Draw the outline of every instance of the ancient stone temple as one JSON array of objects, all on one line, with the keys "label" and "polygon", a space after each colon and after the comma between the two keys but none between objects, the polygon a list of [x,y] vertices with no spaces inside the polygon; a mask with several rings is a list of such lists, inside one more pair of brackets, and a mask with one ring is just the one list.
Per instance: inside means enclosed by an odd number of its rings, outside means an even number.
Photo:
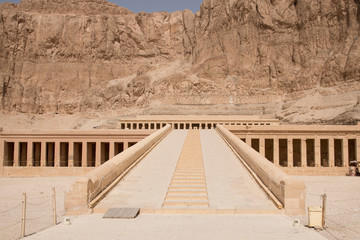
[{"label": "ancient stone temple", "polygon": [[163,128],[166,124],[170,124],[173,130],[200,129],[215,129],[217,125],[222,125],[240,139],[245,142],[276,166],[280,167],[289,174],[308,175],[347,175],[350,161],[360,161],[360,129],[358,125],[351,126],[321,125],[281,125],[277,119],[265,119],[246,116],[196,116],[186,115],[180,116],[158,115],[156,116],[140,116],[136,118],[124,118],[118,122],[118,129],[113,130],[95,129],[91,131],[72,130],[54,131],[4,131],[0,132],[1,175],[8,176],[40,176],[63,175],[77,175],[87,173],[138,142],[157,130]]}]

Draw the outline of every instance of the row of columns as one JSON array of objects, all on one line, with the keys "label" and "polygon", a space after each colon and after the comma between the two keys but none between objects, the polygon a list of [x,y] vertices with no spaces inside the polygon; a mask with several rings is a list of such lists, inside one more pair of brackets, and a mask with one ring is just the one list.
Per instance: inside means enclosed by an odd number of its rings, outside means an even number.
[{"label": "row of columns", "polygon": [[224,125],[229,125],[238,126],[245,125],[243,126],[250,125],[270,125],[272,124],[266,122],[256,123],[251,123],[245,122],[247,123],[229,122],[165,122],[167,123],[161,122],[122,122],[118,125],[120,125],[120,129],[139,130],[156,130],[160,129],[166,125],[167,124],[171,124],[173,129],[191,129],[195,128],[202,129],[213,129],[215,128],[217,124]]},{"label": "row of columns", "polygon": [[[279,139],[287,139],[287,167],[294,167],[294,158],[293,139],[301,139],[301,167],[307,167],[307,151],[308,151],[306,142],[307,138],[273,138],[259,137],[261,138],[246,137],[245,140],[246,143],[251,146],[251,139],[259,139],[259,153],[265,157],[265,139],[273,139],[273,156],[274,164],[278,166],[280,165],[280,152]],[[329,140],[327,152],[328,152],[328,157],[329,167],[335,167],[335,139],[342,140],[342,167],[348,167],[349,160],[349,153],[348,138],[325,138]],[[315,167],[319,167],[322,166],[321,161],[321,138],[314,138],[314,155]],[[355,145],[355,153],[356,159],[350,159],[360,161],[360,137],[356,137],[358,138],[354,138],[356,142]]]},{"label": "row of columns", "polygon": [[[79,160],[81,163],[79,167],[89,167],[89,156],[92,156],[92,147],[95,145],[95,166],[99,166],[102,164],[102,160],[106,161],[122,151],[135,144],[137,142],[123,141],[119,142],[111,141],[54,141],[55,142],[42,141],[40,142],[35,140],[33,141],[13,141],[11,142],[1,141],[0,144],[1,149],[3,150],[7,147],[6,144],[13,144],[13,150],[9,149],[6,151],[13,151],[12,153],[8,152],[9,153],[2,152],[3,164],[0,166],[4,166],[5,162],[11,154],[13,157],[13,166],[17,167],[21,165],[21,159],[26,159],[26,167],[33,167],[34,163],[34,148],[41,148],[39,158],[41,167],[50,166],[46,163],[50,160],[54,161],[53,167],[60,167],[61,156],[66,157],[68,163],[67,167],[75,167],[74,161],[76,157],[82,156]],[[81,145],[81,156],[79,151],[75,157],[75,148],[76,144]],[[109,149],[107,154],[106,149],[102,149],[102,144],[109,144]],[[121,149],[115,149],[116,145],[120,143],[122,147]],[[61,144],[67,144],[67,149],[63,148],[61,150]],[[104,154],[108,155],[108,159],[104,159]],[[94,144],[90,148],[89,144]],[[35,150],[37,154],[39,150]],[[117,145],[117,148],[121,147]]]}]

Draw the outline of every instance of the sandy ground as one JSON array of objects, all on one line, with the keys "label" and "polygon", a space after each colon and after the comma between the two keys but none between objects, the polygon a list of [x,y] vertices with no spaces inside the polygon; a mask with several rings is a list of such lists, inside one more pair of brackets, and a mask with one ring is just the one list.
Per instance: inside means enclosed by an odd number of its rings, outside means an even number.
[{"label": "sandy ground", "polygon": [[63,220],[64,210],[64,194],[68,189],[76,177],[42,177],[38,178],[0,178],[0,240],[7,240],[18,239],[21,234],[21,225],[22,201],[24,191],[27,197],[26,235],[29,235],[49,227],[53,225],[52,198],[52,188],[55,188],[56,195],[57,221],[60,222]]},{"label": "sandy ground", "polygon": [[56,240],[70,239],[83,240],[113,239],[132,240],[183,240],[187,239],[206,240],[216,240],[220,239],[233,240],[262,240],[266,239],[281,240],[298,240],[302,239],[311,240],[325,240],[326,238],[307,228],[303,227],[293,227],[291,222],[286,216],[280,215],[141,215],[134,219],[103,219],[101,214],[94,214],[90,215],[85,215],[70,219],[73,224],[69,225],[62,224],[45,230],[35,235],[27,237],[28,240],[45,240],[49,239]]},{"label": "sandy ground", "polygon": [[[327,197],[326,206],[326,215],[325,230],[320,232],[324,236],[332,240],[342,239],[347,240],[351,240],[360,239],[360,177],[352,177],[314,176],[296,176],[295,178],[305,181],[306,187],[306,206],[322,206],[322,201],[320,195],[326,193]],[[303,224],[307,224],[308,222],[307,216],[305,216],[300,218]]]},{"label": "sandy ground", "polygon": [[[76,226],[80,226],[88,221],[93,221],[98,225],[102,220],[102,215],[96,214],[73,218],[73,227],[66,226],[61,224],[54,228],[49,228],[52,224],[51,201],[51,188],[55,186],[57,195],[57,203],[58,221],[62,221],[64,192],[68,189],[75,177],[41,177],[37,178],[0,178],[0,239],[19,239],[20,233],[21,205],[22,193],[27,192],[28,202],[34,205],[28,205],[28,219],[35,219],[28,221],[26,234],[30,235],[43,229],[48,229],[30,237],[30,239],[45,239],[53,234],[65,231],[70,228],[76,232]],[[225,226],[229,232],[232,228],[226,224],[236,221],[233,225],[234,236],[240,236],[252,238],[252,231],[259,239],[265,236],[265,230],[259,232],[244,223],[251,223],[263,225],[269,236],[278,232],[278,239],[286,239],[289,233],[296,233],[299,238],[315,239],[303,228],[291,228],[292,219],[279,215],[278,217],[266,215],[215,216],[178,216],[143,215],[136,221],[121,222],[128,230],[133,229],[137,233],[129,233],[132,237],[139,238],[151,233],[151,228],[157,229],[165,240],[167,231],[159,229],[159,224],[168,224],[169,231],[172,229],[182,235],[172,237],[171,239],[184,239],[179,236],[186,236],[191,238],[191,234],[200,234],[195,230],[191,230],[189,223],[197,224],[202,223],[202,227],[217,229],[212,221]],[[342,239],[359,239],[360,233],[360,178],[356,177],[302,176],[295,177],[305,181],[307,188],[307,206],[321,206],[320,194],[327,193],[327,207],[326,230],[318,232],[329,240]],[[307,216],[298,217],[304,226],[308,223]],[[178,228],[170,227],[176,223],[180,223],[188,220],[189,224],[180,224]],[[114,222],[105,223],[111,228],[116,227],[118,223]],[[283,230],[279,230],[274,223],[285,226]],[[247,225],[247,230],[241,235],[240,230]],[[145,224],[143,228],[139,228],[137,223]],[[208,233],[204,234],[199,237],[205,239]]]}]

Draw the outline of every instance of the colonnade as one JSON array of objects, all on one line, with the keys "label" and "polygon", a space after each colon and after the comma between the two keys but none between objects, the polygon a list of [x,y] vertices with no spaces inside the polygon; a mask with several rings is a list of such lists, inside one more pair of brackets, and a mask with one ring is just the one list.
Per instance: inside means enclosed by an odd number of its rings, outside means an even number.
[{"label": "colonnade", "polygon": [[360,137],[340,137],[328,136],[314,137],[310,136],[288,137],[292,134],[288,136],[275,137],[273,136],[238,136],[246,143],[276,165],[283,167],[348,167],[351,160],[352,161],[360,161]]},{"label": "colonnade", "polygon": [[3,166],[24,167],[96,167],[135,144],[137,143],[133,141],[100,141],[96,140],[78,141],[41,141],[33,139],[35,140],[7,141],[3,141],[2,143],[4,151],[3,156]]},{"label": "colonnade", "polygon": [[190,121],[184,122],[176,122],[172,121],[162,122],[157,122],[133,121],[131,122],[119,122],[118,128],[123,130],[127,129],[128,130],[157,130],[163,128],[167,124],[171,125],[173,129],[215,129],[217,124],[228,126],[268,126],[273,123],[260,121],[256,122],[234,122],[230,121],[226,122],[222,121],[210,122],[199,122],[201,121],[195,122]]}]

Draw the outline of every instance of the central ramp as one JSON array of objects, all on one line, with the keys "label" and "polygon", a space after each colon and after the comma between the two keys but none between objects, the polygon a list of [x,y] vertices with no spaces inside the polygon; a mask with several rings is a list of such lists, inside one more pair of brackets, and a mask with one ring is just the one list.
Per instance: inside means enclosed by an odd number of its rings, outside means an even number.
[{"label": "central ramp", "polygon": [[172,130],[130,173],[95,207],[94,212],[104,213],[110,208],[141,208],[140,213],[157,214],[235,214],[277,214],[281,213],[253,179],[236,156],[216,131],[212,130]]},{"label": "central ramp", "polygon": [[202,155],[201,143],[199,130],[189,130],[180,156],[171,182],[163,205],[164,208],[172,208],[170,207],[179,208],[209,208],[205,173]]}]

